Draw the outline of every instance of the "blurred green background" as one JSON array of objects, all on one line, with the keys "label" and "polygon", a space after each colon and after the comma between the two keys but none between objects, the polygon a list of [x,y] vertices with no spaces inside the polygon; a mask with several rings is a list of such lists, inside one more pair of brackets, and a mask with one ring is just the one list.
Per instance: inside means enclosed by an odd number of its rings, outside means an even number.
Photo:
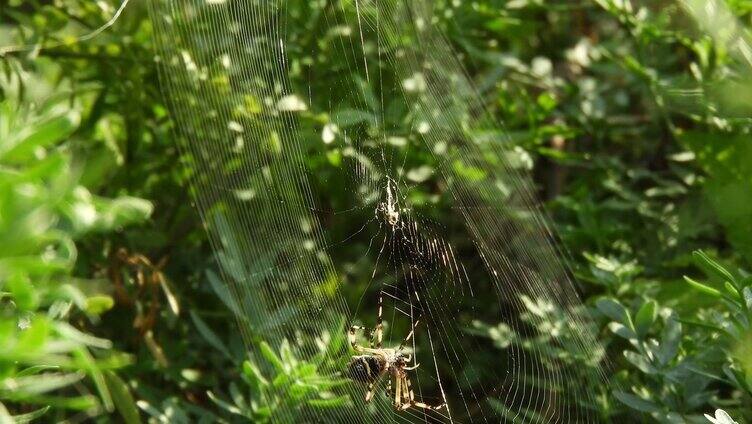
[{"label": "blurred green background", "polygon": [[[589,406],[602,422],[709,422],[703,415],[723,407],[738,423],[752,422],[752,278],[747,271],[752,264],[752,57],[749,53],[752,1],[523,0],[435,3],[436,22],[446,34],[495,118],[501,121],[534,177],[535,187],[553,221],[609,359],[613,385],[592,388],[603,396]],[[179,165],[171,115],[159,91],[151,25],[145,2],[133,1],[114,26],[92,40],[75,44],[73,39],[106,23],[120,4],[112,1],[12,1],[0,4],[0,46],[36,45],[0,55],[0,421],[262,422],[307,408],[352,408],[351,402],[337,395],[338,379],[318,376],[316,369],[330,364],[297,362],[294,347],[272,348],[260,341],[263,365],[248,361],[233,318],[233,305],[217,276],[218,266],[187,189],[190,176]],[[339,165],[340,145],[323,143],[327,159],[307,162],[318,197],[334,208],[348,203],[346,192],[324,181]],[[502,323],[480,322],[467,330],[494,343],[500,354],[510,343]],[[368,269],[355,269],[342,277],[346,296],[362,293]],[[528,348],[553,347],[559,361],[575,361],[549,337],[518,341]],[[311,22],[308,42],[334,43],[336,38]],[[289,47],[291,61],[303,68],[311,65],[304,48]],[[289,2],[291,12],[325,7],[322,2]],[[340,69],[342,56],[317,58],[317,66]],[[306,87],[310,81],[304,72],[292,74],[294,87]],[[321,125],[311,122],[310,137],[321,139]],[[503,421],[509,412],[497,404],[498,420]],[[341,83],[317,78],[319,88]],[[432,169],[429,158],[415,168]]]}]

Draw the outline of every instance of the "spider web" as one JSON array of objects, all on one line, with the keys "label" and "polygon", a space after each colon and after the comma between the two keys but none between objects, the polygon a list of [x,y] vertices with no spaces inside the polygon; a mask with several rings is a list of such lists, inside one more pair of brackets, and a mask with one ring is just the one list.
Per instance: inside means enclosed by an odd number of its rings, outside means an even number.
[{"label": "spider web", "polygon": [[[385,347],[396,347],[414,327],[415,333],[406,350],[420,367],[408,373],[417,401],[446,407],[436,411],[415,408],[396,412],[386,391],[388,375],[380,381],[373,402],[364,403],[365,386],[354,381],[334,389],[351,397],[350,407],[278,409],[273,419],[279,422],[502,422],[596,422],[590,406],[598,401],[588,388],[604,378],[599,364],[601,352],[542,212],[535,201],[523,154],[511,146],[502,127],[490,117],[447,40],[440,33],[433,2],[425,0],[259,1],[245,0],[151,0],[150,4],[164,95],[175,120],[184,168],[190,175],[192,191],[220,263],[221,276],[231,291],[240,331],[251,356],[259,358],[259,339],[276,348],[290,342],[300,360],[321,360],[321,341],[343,338],[351,324],[375,326],[379,297],[384,299]],[[340,348],[322,350],[332,365],[318,370],[335,377],[344,375],[351,351]],[[481,322],[496,325],[496,346],[477,332]]]}]

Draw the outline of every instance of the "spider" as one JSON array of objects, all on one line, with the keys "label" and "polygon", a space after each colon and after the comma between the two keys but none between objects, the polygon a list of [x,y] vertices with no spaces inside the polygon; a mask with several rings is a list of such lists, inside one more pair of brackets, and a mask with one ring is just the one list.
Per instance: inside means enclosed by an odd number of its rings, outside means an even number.
[{"label": "spider", "polygon": [[[399,411],[414,407],[432,410],[438,410],[444,407],[445,403],[434,406],[415,400],[414,395],[407,372],[417,369],[420,364],[408,366],[412,359],[412,355],[402,352],[407,343],[413,336],[420,319],[416,320],[411,330],[402,342],[397,348],[382,348],[383,327],[382,322],[382,294],[379,298],[377,326],[371,333],[371,338],[368,348],[359,345],[356,341],[356,332],[366,328],[358,326],[352,326],[348,333],[348,340],[353,349],[358,355],[352,356],[348,368],[349,376],[352,380],[369,384],[365,397],[365,401],[370,402],[374,395],[376,385],[381,378],[389,373],[388,388],[389,395],[393,396],[394,408]],[[392,390],[392,377],[395,383],[395,391]],[[376,342],[374,346],[374,335]]]},{"label": "spider", "polygon": [[392,185],[395,184],[393,180],[390,177],[387,182],[386,189],[387,198],[385,202],[381,202],[378,206],[376,212],[377,218],[379,213],[381,213],[389,224],[395,229],[400,221],[400,213],[399,206],[392,190]]}]

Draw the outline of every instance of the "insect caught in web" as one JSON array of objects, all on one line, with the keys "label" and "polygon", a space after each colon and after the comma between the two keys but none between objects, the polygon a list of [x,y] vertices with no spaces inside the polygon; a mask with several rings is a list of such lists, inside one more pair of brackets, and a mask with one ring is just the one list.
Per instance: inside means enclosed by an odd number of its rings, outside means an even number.
[{"label": "insect caught in web", "polygon": [[[365,327],[351,326],[348,335],[348,340],[352,348],[358,355],[352,356],[348,367],[349,377],[353,380],[369,384],[364,400],[369,403],[374,396],[377,383],[385,376],[388,376],[388,393],[393,399],[393,405],[396,410],[405,410],[411,407],[415,407],[432,410],[438,410],[445,407],[445,403],[434,406],[415,400],[408,373],[416,369],[420,364],[408,366],[414,357],[402,351],[413,336],[421,319],[416,320],[411,330],[402,342],[397,348],[382,348],[383,333],[382,314],[382,296],[380,293],[379,300],[377,324],[371,335],[368,348],[357,344],[356,335],[359,330],[365,331]],[[394,379],[394,389],[391,383]]]}]

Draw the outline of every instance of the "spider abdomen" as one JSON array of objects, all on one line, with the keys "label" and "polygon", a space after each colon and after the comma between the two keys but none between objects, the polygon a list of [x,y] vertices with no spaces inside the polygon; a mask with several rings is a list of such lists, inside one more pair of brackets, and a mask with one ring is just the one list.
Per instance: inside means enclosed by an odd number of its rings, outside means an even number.
[{"label": "spider abdomen", "polygon": [[349,378],[356,381],[367,383],[371,383],[375,381],[384,373],[386,366],[386,361],[383,359],[376,356],[366,355],[354,356],[349,364],[348,368]]}]

